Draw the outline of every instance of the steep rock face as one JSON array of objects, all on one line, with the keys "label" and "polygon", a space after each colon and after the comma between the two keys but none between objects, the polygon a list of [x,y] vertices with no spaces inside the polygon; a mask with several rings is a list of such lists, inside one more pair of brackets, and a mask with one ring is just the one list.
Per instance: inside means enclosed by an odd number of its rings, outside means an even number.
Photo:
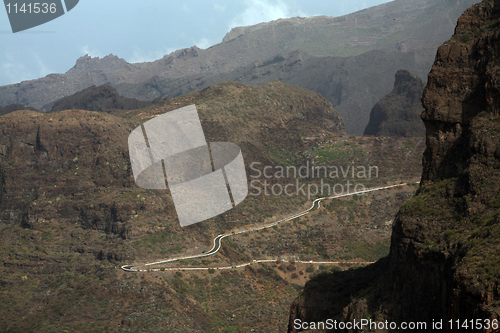
[{"label": "steep rock face", "polygon": [[[459,20],[454,37],[439,48],[422,100],[425,110],[422,115],[426,128],[426,145],[421,186],[417,194],[400,208],[394,223],[389,257],[377,263],[375,267],[384,266],[377,274],[372,274],[372,284],[357,286],[356,282],[368,271],[374,269],[368,267],[359,271],[358,277],[346,282],[339,273],[324,277],[307,285],[303,296],[292,305],[289,332],[297,332],[291,325],[296,318],[304,320],[334,318],[345,320],[358,319],[370,317],[375,320],[412,321],[425,321],[429,325],[434,320],[467,319],[496,320],[500,319],[500,265],[498,261],[500,222],[500,148],[500,83],[498,79],[500,72],[500,2],[487,0],[468,9]],[[316,288],[325,279],[331,284],[340,284],[336,289],[351,288],[349,301],[330,308],[316,299],[331,300],[337,295],[333,290]],[[458,332],[457,326],[443,328],[450,332]],[[477,332],[492,332],[493,328],[484,327]],[[427,326],[427,332],[441,331]]]},{"label": "steep rock face", "polygon": [[130,215],[133,208],[127,206],[82,204],[83,199],[102,195],[106,187],[113,184],[128,185],[132,184],[129,167],[124,168],[121,161],[127,161],[128,155],[117,143],[125,141],[132,126],[131,122],[102,113],[92,113],[76,110],[47,114],[24,110],[10,113],[0,118],[0,208],[0,223],[18,224],[26,228],[31,228],[42,223],[40,216],[46,219],[60,218],[70,224],[76,223],[84,228],[102,230],[112,235],[126,237],[128,228],[125,216]]},{"label": "steep rock face", "polygon": [[[498,319],[500,314],[498,290],[498,275],[500,267],[494,257],[499,245],[496,235],[498,231],[498,193],[500,178],[499,146],[500,122],[499,114],[500,92],[499,72],[500,31],[498,23],[500,16],[500,7],[497,1],[484,1],[479,5],[473,6],[459,19],[455,35],[439,49],[421,101],[425,109],[422,115],[427,131],[426,149],[424,153],[422,182],[419,194],[401,208],[394,227],[392,238],[390,275],[392,280],[393,300],[402,303],[399,307],[390,307],[395,318],[416,318],[415,306],[425,305],[427,310],[421,310],[419,315],[425,319],[438,318],[467,318]],[[408,290],[416,287],[419,292],[410,296]]]},{"label": "steep rock face", "polygon": [[127,98],[119,95],[116,89],[106,84],[98,87],[92,86],[73,95],[64,98],[54,103],[51,111],[59,111],[72,109],[76,109],[92,111],[103,111],[112,109],[131,110],[146,107],[154,103],[153,102],[141,101],[131,98]]},{"label": "steep rock face", "polygon": [[[260,84],[278,79],[320,93],[330,101],[344,119],[349,133],[362,134],[369,119],[369,113],[374,104],[391,90],[393,83],[393,73],[403,67],[422,77],[428,73],[435,55],[435,48],[451,36],[457,17],[469,6],[479,0],[398,0],[339,17],[318,17],[282,19],[249,27],[234,28],[221,43],[204,50],[194,47],[173,52],[154,62],[131,64],[113,55],[102,58],[81,57],[73,68],[64,74],[52,74],[43,78],[0,87],[0,105],[15,103],[29,105],[47,112],[55,101],[94,85],[109,84],[117,88],[121,95],[151,101],[162,94],[172,97],[197,91],[222,82],[237,81],[247,85]],[[313,57],[302,66],[271,66],[265,65],[250,71],[247,66],[273,59],[279,55],[286,57],[297,50],[308,53]],[[132,94],[127,94],[119,85],[140,85],[126,90]],[[159,80],[165,82],[162,92],[153,81]]]},{"label": "steep rock face", "polygon": [[[499,264],[494,258],[499,245],[497,238],[498,226],[498,194],[500,175],[499,147],[500,121],[499,115],[500,97],[499,67],[500,43],[500,4],[496,1],[484,1],[480,4],[471,8],[459,19],[455,35],[439,49],[422,100],[425,110],[422,116],[427,129],[427,148],[424,154],[423,164],[422,187],[419,195],[402,208],[399,220],[393,231],[393,257],[401,262],[426,253],[424,258],[413,260],[407,272],[429,269],[428,273],[419,276],[435,277],[437,283],[426,293],[436,299],[435,306],[441,308],[442,317],[466,317],[498,319],[500,314],[498,290]],[[393,271],[395,282],[402,281],[405,272],[395,265]],[[435,208],[421,211],[416,205],[429,204],[430,198]],[[400,315],[407,315],[410,309],[401,309]],[[418,230],[428,225],[429,233]],[[423,291],[420,300],[424,301],[426,295]],[[417,219],[415,215],[423,215],[424,219]],[[441,313],[435,309],[435,317]],[[406,298],[401,294],[400,299]]]},{"label": "steep rock face", "polygon": [[423,110],[420,100],[424,89],[424,82],[418,77],[405,70],[399,70],[395,75],[395,81],[393,90],[378,102],[373,108],[370,114],[370,120],[363,135],[389,136],[395,136],[412,137],[425,135],[425,128],[420,116]]},{"label": "steep rock face", "polygon": [[[446,173],[445,168],[449,169],[450,164],[460,161],[460,167],[470,157],[471,151],[459,149],[469,140],[471,123],[480,112],[485,111],[493,116],[498,115],[500,103],[500,95],[498,90],[499,80],[499,62],[498,58],[500,54],[498,13],[499,3],[488,2],[480,6],[473,7],[464,16],[459,19],[455,36],[439,48],[434,66],[429,76],[429,82],[424,92],[423,103],[426,110],[422,116],[427,128],[428,148],[424,156],[426,167],[424,168],[423,181],[427,181],[435,178],[440,174]],[[462,159],[452,156],[452,152],[457,152]]]}]

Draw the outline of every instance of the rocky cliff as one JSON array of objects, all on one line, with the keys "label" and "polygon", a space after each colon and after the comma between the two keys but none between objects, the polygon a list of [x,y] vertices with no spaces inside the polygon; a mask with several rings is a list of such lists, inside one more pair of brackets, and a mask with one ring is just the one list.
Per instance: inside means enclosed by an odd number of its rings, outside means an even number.
[{"label": "rocky cliff", "polygon": [[[458,327],[450,327],[448,319],[498,320],[500,316],[500,265],[498,258],[500,243],[498,236],[500,229],[500,110],[500,2],[487,0],[467,10],[459,19],[454,36],[439,48],[422,100],[425,110],[422,115],[426,128],[426,149],[424,155],[421,187],[415,196],[402,206],[396,216],[392,234],[390,255],[374,265],[355,272],[342,272],[320,277],[308,283],[302,296],[292,305],[289,332],[297,332],[292,323],[295,319],[310,320],[324,320],[328,318],[347,320],[366,318],[396,321],[422,321],[428,323],[427,332],[439,331],[456,332]],[[444,320],[444,330],[433,330],[430,326],[433,320]],[[464,331],[491,332],[496,327],[473,328],[460,327]]]},{"label": "rocky cliff", "polygon": [[424,89],[424,82],[417,76],[406,70],[399,70],[395,75],[395,81],[393,90],[376,104],[373,108],[370,114],[370,120],[363,135],[389,136],[395,136],[412,137],[425,135],[425,127],[420,117],[423,110],[420,100]]}]

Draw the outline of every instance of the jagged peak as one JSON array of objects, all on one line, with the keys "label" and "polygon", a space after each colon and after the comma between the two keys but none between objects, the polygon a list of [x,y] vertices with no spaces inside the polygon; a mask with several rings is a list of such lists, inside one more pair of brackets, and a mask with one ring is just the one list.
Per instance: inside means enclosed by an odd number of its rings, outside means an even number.
[{"label": "jagged peak", "polygon": [[112,54],[107,55],[102,58],[98,57],[92,57],[87,54],[78,58],[75,64],[67,73],[74,71],[76,72],[89,70],[94,68],[97,69],[103,66],[108,68],[115,67],[113,68],[125,66],[129,63],[124,59]]},{"label": "jagged peak", "polygon": [[196,57],[200,55],[200,53],[204,51],[204,50],[195,45],[194,46],[187,48],[179,49],[165,55],[160,59],[155,61],[157,61],[164,60],[174,58],[175,58]]},{"label": "jagged peak", "polygon": [[402,69],[397,71],[395,75],[395,81],[393,91],[393,93],[400,94],[407,93],[411,90],[415,88],[419,91],[423,89],[425,85],[422,79],[416,75],[413,74],[407,70]]}]

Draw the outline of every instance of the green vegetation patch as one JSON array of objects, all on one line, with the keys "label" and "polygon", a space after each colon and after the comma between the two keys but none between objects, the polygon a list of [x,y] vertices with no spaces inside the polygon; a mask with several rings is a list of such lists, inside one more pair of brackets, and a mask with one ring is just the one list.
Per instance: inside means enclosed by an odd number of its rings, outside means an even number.
[{"label": "green vegetation patch", "polygon": [[359,258],[364,259],[368,261],[375,261],[389,254],[390,244],[390,240],[386,240],[382,242],[378,242],[374,244],[368,244],[364,242],[356,241],[351,241],[346,244],[346,248],[349,253],[355,258]]},{"label": "green vegetation patch", "polygon": [[355,141],[344,141],[344,142],[333,144],[330,146],[324,147],[314,152],[316,159],[316,165],[329,164],[333,164],[337,165],[340,163],[348,163],[354,160],[357,161],[364,160],[366,153],[363,147],[359,146]]},{"label": "green vegetation patch", "polygon": [[421,186],[418,194],[401,206],[400,211],[401,212],[408,216],[423,216],[436,217],[440,219],[445,219],[451,216],[449,203],[445,199],[447,196],[447,190],[451,188],[456,180],[456,178],[451,179],[447,179],[427,184]]}]

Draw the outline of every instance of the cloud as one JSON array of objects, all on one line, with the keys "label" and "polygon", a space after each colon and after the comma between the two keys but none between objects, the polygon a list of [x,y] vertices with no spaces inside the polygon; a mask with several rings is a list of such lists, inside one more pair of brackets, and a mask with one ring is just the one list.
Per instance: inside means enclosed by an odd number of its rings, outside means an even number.
[{"label": "cloud", "polygon": [[[53,72],[42,60],[37,54],[33,55],[35,61],[26,61],[27,59],[20,60],[22,57],[17,57],[11,53],[4,53],[1,60],[0,68],[0,72],[2,72],[2,76],[0,80],[0,86],[3,85],[13,84],[28,80],[36,79],[47,75]],[[26,63],[30,63],[29,67],[24,64]]]},{"label": "cloud", "polygon": [[37,64],[38,64],[38,75],[39,77],[43,77],[48,76],[46,75],[56,72],[52,70],[42,61],[38,54],[34,54],[35,59]]},{"label": "cloud", "polygon": [[289,8],[287,4],[281,0],[244,0],[245,8],[244,12],[236,16],[231,22],[229,28],[233,28],[239,26],[245,26],[257,24],[262,22],[266,22],[283,18],[287,18],[295,16],[304,16],[302,12],[299,11],[293,12]]},{"label": "cloud", "polygon": [[186,13],[188,13],[188,14],[192,12],[192,9],[184,3],[182,6],[182,10]]},{"label": "cloud", "polygon": [[147,52],[146,52],[142,49],[138,47],[135,47],[132,56],[126,57],[125,58],[126,61],[130,63],[134,63],[151,62],[162,58],[166,55],[176,51],[177,50],[182,48],[169,48]]},{"label": "cloud", "polygon": [[215,3],[214,2],[213,7],[216,11],[223,12],[225,12],[226,6],[227,5],[221,5],[217,3]]},{"label": "cloud", "polygon": [[80,52],[84,54],[82,55],[88,55],[91,57],[99,57],[101,58],[107,55],[105,54],[104,54],[96,49],[93,49],[87,45],[85,46],[80,47]]},{"label": "cloud", "polygon": [[206,49],[215,44],[207,38],[205,37],[204,37],[199,40],[194,42],[195,43],[193,44],[202,49]]},{"label": "cloud", "polygon": [[2,67],[2,78],[0,84],[5,85],[17,83],[28,79],[32,77],[24,65],[20,62],[15,61],[10,54],[6,54],[7,61],[2,62],[1,69]]}]

